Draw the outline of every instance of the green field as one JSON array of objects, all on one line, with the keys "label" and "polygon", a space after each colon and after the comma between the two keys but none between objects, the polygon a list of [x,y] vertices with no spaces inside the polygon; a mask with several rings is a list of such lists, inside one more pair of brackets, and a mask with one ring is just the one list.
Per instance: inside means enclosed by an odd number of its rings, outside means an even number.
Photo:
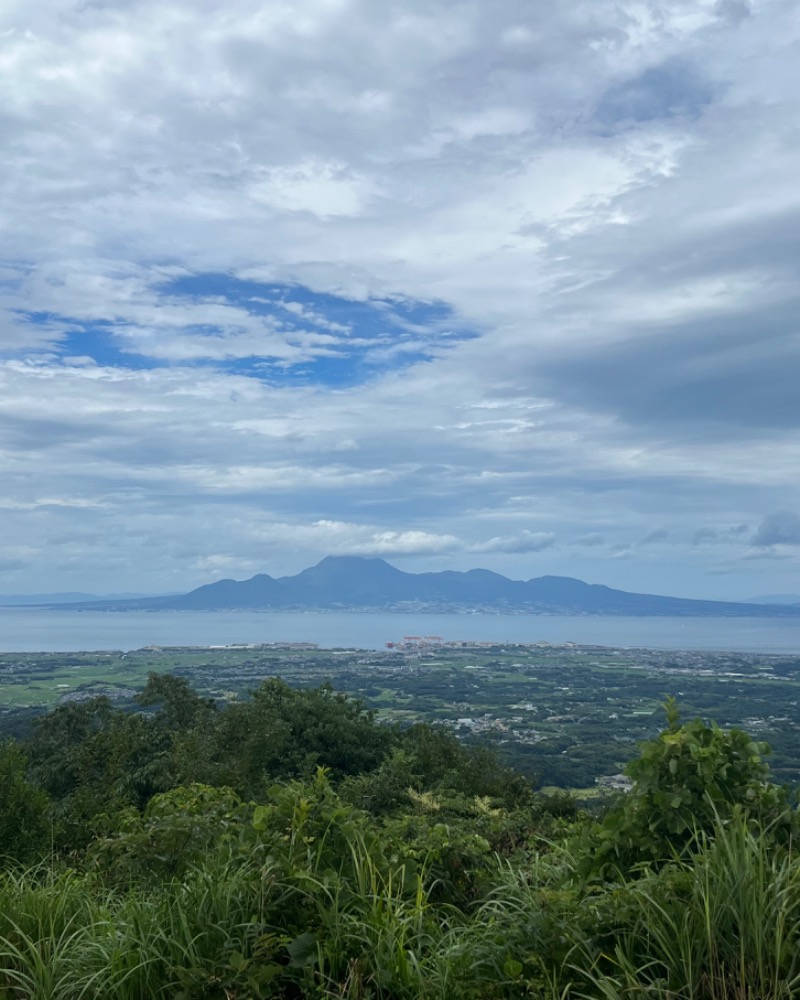
[{"label": "green field", "polygon": [[282,647],[145,649],[126,653],[116,652],[0,654],[0,722],[7,730],[33,711],[66,701],[103,694],[128,705],[151,671],[175,673],[188,679],[198,691],[221,700],[243,697],[266,677],[279,676],[298,687],[327,683],[363,699],[386,722],[437,721],[450,726],[465,740],[488,739],[517,767],[548,785],[576,788],[592,787],[597,777],[617,773],[634,754],[637,741],[653,735],[661,726],[661,705],[667,694],[677,696],[685,715],[715,719],[722,726],[741,726],[773,746],[772,768],[783,781],[800,779],[800,713],[800,658],[751,654],[603,649],[595,646],[499,646],[383,651],[291,649]]}]

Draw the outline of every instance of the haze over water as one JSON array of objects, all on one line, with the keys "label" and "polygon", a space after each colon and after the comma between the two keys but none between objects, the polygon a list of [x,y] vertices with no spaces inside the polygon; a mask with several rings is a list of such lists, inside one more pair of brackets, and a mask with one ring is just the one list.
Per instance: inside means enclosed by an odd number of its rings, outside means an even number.
[{"label": "haze over water", "polygon": [[729,650],[800,654],[800,619],[663,618],[465,614],[324,613],[306,612],[72,612],[0,607],[0,651],[63,651],[140,648],[147,645],[204,645],[308,641],[330,648],[339,647],[378,649],[407,635],[437,635],[449,640],[466,640],[531,643],[540,641],[672,649]]}]

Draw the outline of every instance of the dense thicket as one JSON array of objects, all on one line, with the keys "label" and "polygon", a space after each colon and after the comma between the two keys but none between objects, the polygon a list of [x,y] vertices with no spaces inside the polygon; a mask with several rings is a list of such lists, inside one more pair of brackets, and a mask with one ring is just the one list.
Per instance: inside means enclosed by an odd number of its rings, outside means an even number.
[{"label": "dense thicket", "polygon": [[579,813],[569,796],[540,796],[485,748],[464,746],[445,730],[423,725],[402,729],[380,725],[360,703],[326,688],[297,691],[276,680],[265,683],[247,700],[217,706],[176,677],[152,675],[134,713],[118,711],[105,699],[65,705],[41,719],[27,743],[0,746],[0,834],[5,865],[0,877],[0,998],[244,1000],[248,998],[465,998],[580,997],[721,1000],[793,997],[800,991],[800,864],[793,851],[798,822],[788,792],[770,781],[764,745],[696,719],[681,725],[675,704],[668,705],[666,728],[629,767],[634,787],[597,817]]}]

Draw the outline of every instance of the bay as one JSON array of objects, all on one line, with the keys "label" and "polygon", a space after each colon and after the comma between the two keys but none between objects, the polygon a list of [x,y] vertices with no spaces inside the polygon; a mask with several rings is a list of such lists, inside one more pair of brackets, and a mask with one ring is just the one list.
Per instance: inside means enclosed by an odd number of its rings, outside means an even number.
[{"label": "bay", "polygon": [[533,643],[538,642],[596,644],[605,646],[721,650],[800,654],[800,619],[670,618],[465,614],[430,614],[287,612],[87,612],[0,607],[0,652],[127,650],[149,645],[176,646],[309,641],[326,648],[382,649],[387,641],[396,641],[407,635],[435,635],[451,640]]}]

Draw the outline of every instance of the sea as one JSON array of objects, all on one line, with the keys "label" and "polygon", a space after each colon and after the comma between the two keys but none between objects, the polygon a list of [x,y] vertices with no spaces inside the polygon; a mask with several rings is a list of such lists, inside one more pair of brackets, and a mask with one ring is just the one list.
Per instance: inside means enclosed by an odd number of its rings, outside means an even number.
[{"label": "sea", "polygon": [[504,643],[569,642],[624,648],[719,650],[790,654],[800,655],[800,619],[624,617],[475,614],[433,614],[313,612],[109,612],[48,610],[28,608],[0,608],[0,652],[128,650],[151,646],[215,646],[248,643],[313,642],[324,648],[380,649],[407,636],[438,636],[449,641],[466,640]]}]

